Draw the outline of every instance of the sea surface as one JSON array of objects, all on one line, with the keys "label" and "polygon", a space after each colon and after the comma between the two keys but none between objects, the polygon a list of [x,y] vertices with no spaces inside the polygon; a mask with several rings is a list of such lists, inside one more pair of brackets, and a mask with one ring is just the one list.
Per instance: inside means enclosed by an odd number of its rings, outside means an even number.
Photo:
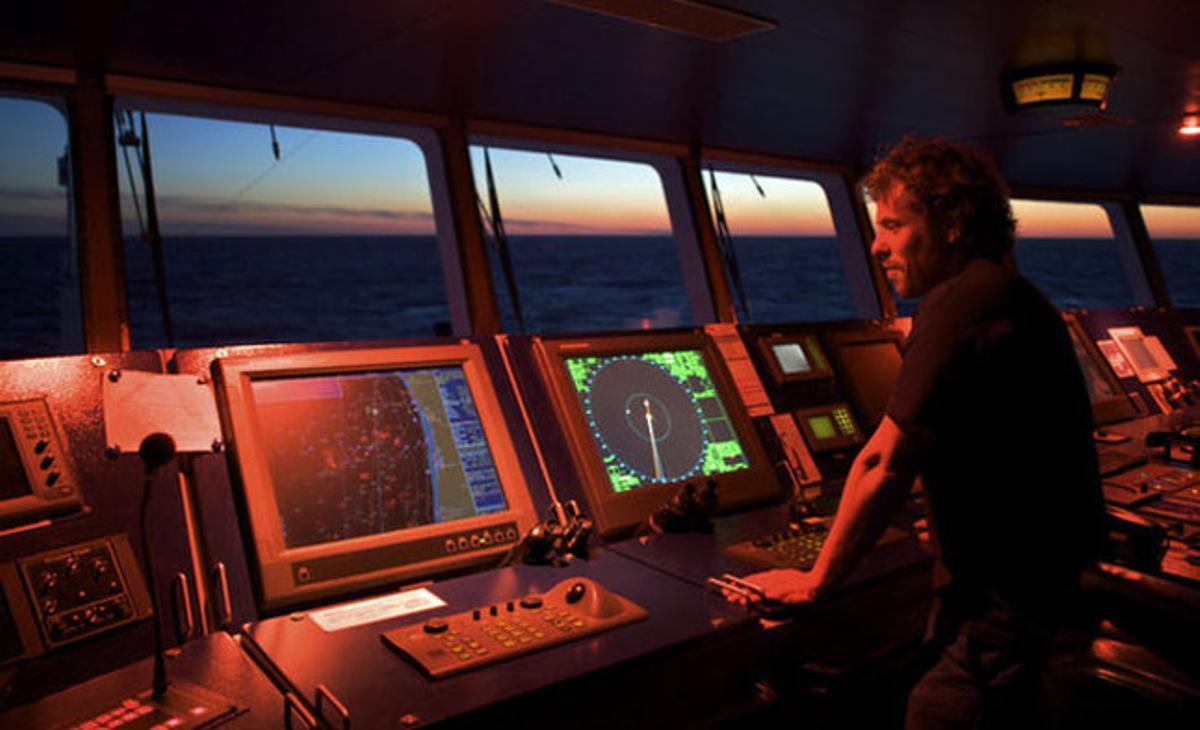
[{"label": "sea surface", "polygon": [[[449,327],[446,287],[434,236],[341,237],[168,237],[164,244],[176,347],[278,341],[358,340],[432,335]],[[674,240],[669,237],[512,237],[511,256],[527,332],[548,332],[683,326],[692,324]],[[0,250],[11,273],[3,278],[7,314],[0,319],[0,358],[82,351],[77,272],[72,245],[64,238],[0,238]],[[829,238],[738,237],[734,245],[751,322],[810,321],[855,317],[836,244]],[[1121,307],[1134,303],[1114,244],[1106,239],[1027,239],[1018,242],[1016,254],[1020,269],[1062,309]],[[149,248],[140,239],[125,240],[129,314],[134,348],[145,349],[165,346]],[[1200,306],[1200,240],[1161,241],[1156,248],[1176,306]],[[506,329],[517,331],[509,290],[493,252],[494,281]]]}]

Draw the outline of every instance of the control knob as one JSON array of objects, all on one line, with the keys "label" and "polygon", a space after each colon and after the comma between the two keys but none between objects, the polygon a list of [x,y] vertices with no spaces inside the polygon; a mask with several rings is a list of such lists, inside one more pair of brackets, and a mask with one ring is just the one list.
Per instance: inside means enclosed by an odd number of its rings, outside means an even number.
[{"label": "control knob", "polygon": [[449,625],[444,619],[438,618],[429,618],[424,625],[424,631],[429,634],[438,634],[443,633],[448,630]]}]

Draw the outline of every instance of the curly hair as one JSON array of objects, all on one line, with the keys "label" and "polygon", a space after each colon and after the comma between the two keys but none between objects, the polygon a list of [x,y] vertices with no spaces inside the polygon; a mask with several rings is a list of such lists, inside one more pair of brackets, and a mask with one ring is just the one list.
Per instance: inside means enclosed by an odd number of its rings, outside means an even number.
[{"label": "curly hair", "polygon": [[1015,222],[1012,215],[1008,188],[991,158],[979,148],[942,139],[906,135],[885,156],[878,160],[861,182],[866,194],[875,201],[889,194],[895,184],[903,184],[917,210],[943,230],[957,227],[970,256],[998,259],[1011,252],[1014,242]]}]

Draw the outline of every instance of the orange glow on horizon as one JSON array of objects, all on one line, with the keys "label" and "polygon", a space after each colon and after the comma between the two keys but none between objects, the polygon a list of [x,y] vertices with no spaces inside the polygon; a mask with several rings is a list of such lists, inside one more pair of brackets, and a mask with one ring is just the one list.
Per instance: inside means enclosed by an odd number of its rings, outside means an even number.
[{"label": "orange glow on horizon", "polygon": [[1075,203],[1013,199],[1012,204],[1013,214],[1017,221],[1017,238],[1113,238],[1112,228],[1106,213],[1099,205],[1088,203]]},{"label": "orange glow on horizon", "polygon": [[1143,205],[1141,211],[1149,233],[1152,239],[1200,239],[1200,207],[1191,206]]},{"label": "orange glow on horizon", "polygon": [[[1017,223],[1017,238],[1112,238],[1113,234],[1107,215],[1099,205],[1088,203],[1076,203],[1014,199],[1011,202],[1014,217]],[[874,201],[868,200],[867,205],[870,221],[874,224],[876,206]]]}]

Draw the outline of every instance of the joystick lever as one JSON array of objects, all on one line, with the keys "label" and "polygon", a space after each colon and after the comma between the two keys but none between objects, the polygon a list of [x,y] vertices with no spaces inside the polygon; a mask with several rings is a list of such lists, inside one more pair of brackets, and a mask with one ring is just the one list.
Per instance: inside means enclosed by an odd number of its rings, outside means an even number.
[{"label": "joystick lever", "polygon": [[565,595],[565,601],[569,604],[575,604],[582,600],[587,591],[587,586],[582,582],[577,582],[569,587]]},{"label": "joystick lever", "polygon": [[501,567],[517,563],[540,565],[547,564],[559,565],[577,557],[586,560],[589,556],[589,540],[594,527],[592,520],[583,514],[577,502],[571,500],[564,503],[555,502],[546,521],[535,524],[522,540],[509,553],[501,563]]},{"label": "joystick lever", "polygon": [[716,512],[718,503],[717,494],[717,482],[713,479],[708,479],[699,491],[691,482],[683,484],[669,502],[656,510],[649,518],[650,528],[656,532],[707,532],[712,530],[711,518]]}]

